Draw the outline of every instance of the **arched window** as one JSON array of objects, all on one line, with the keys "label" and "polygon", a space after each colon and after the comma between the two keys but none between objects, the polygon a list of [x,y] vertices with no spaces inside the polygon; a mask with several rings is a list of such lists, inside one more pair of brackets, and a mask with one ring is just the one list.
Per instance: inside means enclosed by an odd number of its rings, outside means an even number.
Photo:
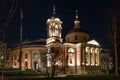
[{"label": "arched window", "polygon": [[75,37],[75,40],[77,40],[77,34]]},{"label": "arched window", "polygon": [[68,65],[73,66],[74,64],[74,52],[75,52],[73,48],[69,48],[68,51]]},{"label": "arched window", "polygon": [[74,49],[73,48],[69,48],[68,51],[68,53],[74,53]]}]

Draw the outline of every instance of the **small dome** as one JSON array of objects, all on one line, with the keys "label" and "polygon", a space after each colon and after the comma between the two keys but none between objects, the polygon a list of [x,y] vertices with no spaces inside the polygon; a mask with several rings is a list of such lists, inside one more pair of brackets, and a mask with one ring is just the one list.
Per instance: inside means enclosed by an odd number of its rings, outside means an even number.
[{"label": "small dome", "polygon": [[79,28],[74,28],[68,32],[68,34],[66,36],[66,41],[72,43],[74,43],[85,42],[89,40],[89,36],[86,30],[82,28],[78,27]]},{"label": "small dome", "polygon": [[68,34],[66,36],[66,42],[74,43],[85,42],[89,40],[89,36],[86,30],[80,27],[80,21],[78,19],[78,11],[76,9],[76,18],[74,22],[74,28],[68,32]]}]

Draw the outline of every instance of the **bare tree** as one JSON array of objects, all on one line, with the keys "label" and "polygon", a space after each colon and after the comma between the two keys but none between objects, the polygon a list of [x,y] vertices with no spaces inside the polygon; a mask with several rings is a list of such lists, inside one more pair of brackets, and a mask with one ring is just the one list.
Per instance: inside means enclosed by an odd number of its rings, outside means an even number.
[{"label": "bare tree", "polygon": [[111,46],[111,50],[113,51],[114,55],[112,53],[112,56],[114,56],[115,72],[115,76],[118,77],[118,57],[119,53],[118,50],[120,49],[118,49],[120,45],[120,41],[119,43],[120,39],[120,19],[118,16],[117,18],[115,17],[112,18],[112,22],[111,29],[109,26],[109,32],[108,30],[109,34],[109,39],[111,43],[110,42]]},{"label": "bare tree", "polygon": [[5,34],[5,29],[9,24],[13,17],[18,4],[19,0],[0,0],[0,32],[3,32],[4,36],[3,34],[3,41],[7,41],[5,39],[5,35],[4,32]]},{"label": "bare tree", "polygon": [[109,45],[110,48],[113,54],[110,55],[113,57],[114,68],[116,79],[118,76],[118,62],[120,65],[120,60],[117,58],[120,58],[120,54],[119,50],[120,46],[120,9],[119,11],[120,7],[118,2],[113,0],[113,1],[109,9],[108,10],[106,17],[107,17],[107,23],[106,21],[107,25],[106,25],[108,28],[108,34],[106,36],[108,37]]},{"label": "bare tree", "polygon": [[46,69],[47,77],[54,77],[57,69],[59,68],[57,67],[62,67],[63,56],[63,52],[61,47],[51,47],[50,49],[50,53],[49,53],[51,56],[50,60],[49,58],[51,66],[47,66]]},{"label": "bare tree", "polygon": [[6,43],[0,42],[0,67],[2,70],[1,80],[3,80],[3,74],[5,66],[6,60],[6,55],[7,57],[6,52]]},{"label": "bare tree", "polygon": [[118,76],[118,49],[117,48],[120,43],[118,39],[119,39],[120,29],[119,25],[118,27],[117,24],[118,23],[116,18],[114,18],[114,23],[113,36],[114,34],[113,39],[114,47],[115,61],[115,74],[117,78]]}]

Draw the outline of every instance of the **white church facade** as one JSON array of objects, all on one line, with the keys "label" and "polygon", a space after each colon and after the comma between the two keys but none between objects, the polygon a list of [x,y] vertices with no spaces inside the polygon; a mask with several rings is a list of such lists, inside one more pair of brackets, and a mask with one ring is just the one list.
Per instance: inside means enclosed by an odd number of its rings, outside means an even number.
[{"label": "white church facade", "polygon": [[[78,13],[76,10],[76,16],[73,29],[68,32],[68,34],[66,34],[65,40],[63,43],[62,34],[62,21],[58,18],[56,17],[55,8],[53,10],[53,16],[49,19],[48,19],[46,23],[47,25],[47,39],[41,39],[33,41],[29,41],[27,40],[22,43],[22,67],[24,70],[27,69],[32,69],[41,70],[45,69],[45,66],[49,66],[49,68],[52,64],[51,60],[52,56],[58,54],[54,59],[56,59],[55,65],[65,68],[66,74],[79,74],[100,73],[101,59],[100,53],[101,55],[101,45],[95,40],[89,40],[89,34],[86,32],[87,31],[80,26],[80,22],[78,19]],[[19,59],[20,49],[19,45],[17,45],[10,48],[9,49],[9,54],[7,64],[6,66],[16,68],[20,66],[19,63]],[[55,53],[54,51],[56,50],[51,51],[53,47],[57,49]]]}]

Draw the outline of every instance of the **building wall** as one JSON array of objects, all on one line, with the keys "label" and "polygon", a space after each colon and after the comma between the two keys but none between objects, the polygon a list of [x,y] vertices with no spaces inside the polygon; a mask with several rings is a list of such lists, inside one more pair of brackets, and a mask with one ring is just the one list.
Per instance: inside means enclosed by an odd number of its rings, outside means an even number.
[{"label": "building wall", "polygon": [[83,43],[79,43],[75,44],[71,43],[64,43],[64,45],[66,49],[65,50],[67,51],[65,51],[68,58],[68,74],[81,74],[86,73],[84,74],[91,73],[100,73],[100,57],[99,59],[100,55],[100,46],[93,45],[89,44],[84,44],[83,46]]},{"label": "building wall", "polygon": [[[27,47],[23,46],[22,51],[22,69],[36,69],[44,67],[43,66],[42,58],[41,58],[43,54],[47,53],[46,52],[46,48],[44,47],[39,46],[35,46],[29,47],[31,46]],[[18,48],[14,48],[16,49],[11,49],[9,52],[9,58],[8,59],[9,67],[19,68],[20,64],[19,66],[19,57],[20,49]]]},{"label": "building wall", "polygon": [[[79,43],[75,44],[71,43],[57,44],[54,45],[54,43],[52,44],[47,46],[43,45],[45,46],[36,45],[32,46],[31,45],[27,46],[23,46],[22,49],[22,69],[36,69],[43,70],[43,68],[47,65],[48,61],[47,64],[43,59],[45,54],[45,57],[47,52],[48,54],[48,49],[49,47],[53,47],[57,48],[57,50],[61,52],[59,55],[62,55],[61,58],[62,59],[60,65],[58,66],[62,66],[66,67],[66,73],[69,74],[82,74],[95,73],[99,73],[100,71],[100,65],[101,67],[100,60],[100,46],[98,46],[91,44],[84,44],[84,46],[83,47],[83,43]],[[16,48],[9,50],[8,66],[11,67],[18,68],[19,66],[19,55],[20,51],[19,47],[16,47]],[[56,57],[59,58],[59,57],[60,56]],[[57,62],[59,62],[58,60]]]},{"label": "building wall", "polygon": [[112,57],[109,55],[111,54],[110,50],[102,50],[101,57],[101,69],[104,71],[108,71],[113,69],[113,65],[114,66],[112,61],[113,61]]},{"label": "building wall", "polygon": [[81,32],[73,32],[75,33],[71,33],[67,34],[66,39],[67,42],[81,42],[88,41],[89,37],[87,33]]}]

